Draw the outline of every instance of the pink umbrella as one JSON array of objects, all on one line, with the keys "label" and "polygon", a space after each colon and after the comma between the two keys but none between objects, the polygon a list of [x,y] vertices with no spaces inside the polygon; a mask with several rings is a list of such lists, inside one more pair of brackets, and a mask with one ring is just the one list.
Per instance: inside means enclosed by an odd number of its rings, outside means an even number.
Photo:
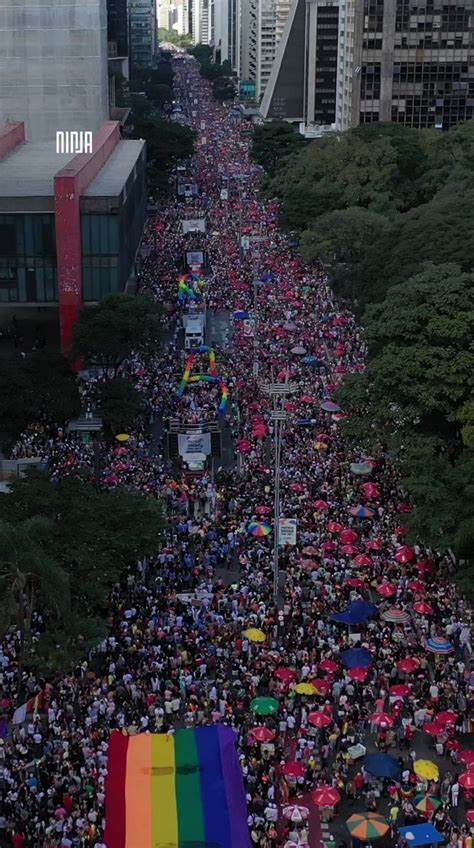
[{"label": "pink umbrella", "polygon": [[407,684],[395,684],[389,688],[389,694],[393,696],[402,697],[408,696],[411,690]]},{"label": "pink umbrella", "polygon": [[272,513],[272,509],[268,506],[262,505],[263,506],[258,506],[255,511],[257,515],[267,515]]},{"label": "pink umbrella", "polygon": [[314,726],[320,728],[325,728],[330,726],[333,722],[332,718],[326,714],[320,711],[315,711],[308,714],[308,721]]},{"label": "pink umbrella", "polygon": [[376,590],[381,596],[386,597],[390,597],[397,593],[397,586],[391,583],[385,583],[378,586]]},{"label": "pink umbrella", "polygon": [[415,559],[415,552],[413,548],[405,545],[400,547],[395,554],[395,558],[397,562],[405,564],[411,562]]},{"label": "pink umbrella", "polygon": [[445,710],[440,712],[436,717],[435,715],[435,721],[445,725],[456,724],[457,720],[458,722],[459,715],[453,711],[449,710]]},{"label": "pink umbrella", "polygon": [[318,553],[318,549],[313,546],[306,546],[305,548],[304,546],[302,553],[306,555],[313,556],[317,555]]},{"label": "pink umbrella", "polygon": [[284,682],[287,683],[295,679],[296,677],[296,672],[292,669],[284,667],[279,667],[274,672],[275,676]]},{"label": "pink umbrella", "polygon": [[305,491],[305,487],[303,484],[299,483],[294,483],[290,485],[290,488],[294,491],[298,493],[302,493]]},{"label": "pink umbrella", "polygon": [[314,803],[318,806],[324,806],[333,807],[340,801],[341,797],[340,793],[336,788],[329,785],[324,785],[319,787],[313,792],[311,797]]},{"label": "pink umbrella", "polygon": [[408,533],[409,529],[405,526],[399,526],[395,528],[395,534],[398,536],[404,536]]},{"label": "pink umbrella", "polygon": [[356,542],[359,538],[359,534],[355,531],[351,529],[344,529],[340,534],[340,542],[343,544],[352,544]]},{"label": "pink umbrella", "polygon": [[355,577],[354,578],[350,578],[345,581],[347,586],[348,585],[354,588],[361,588],[365,585],[365,581],[361,578]]},{"label": "pink umbrella", "polygon": [[438,736],[442,735],[446,733],[446,725],[443,724],[437,721],[434,721],[425,723],[422,729],[430,735],[434,736]]},{"label": "pink umbrella", "polygon": [[401,660],[397,663],[397,668],[401,671],[408,674],[412,673],[418,669],[420,665],[419,661],[415,658],[408,657]]},{"label": "pink umbrella", "polygon": [[369,482],[365,482],[367,483],[362,484],[362,488],[366,496],[370,498],[375,498],[380,497],[380,492],[379,488],[376,484]]},{"label": "pink umbrella", "polygon": [[325,510],[329,507],[329,503],[327,501],[320,499],[319,499],[315,501],[313,505],[315,509],[321,510]]},{"label": "pink umbrella", "polygon": [[459,757],[460,761],[464,763],[470,768],[474,763],[474,749],[467,749],[459,753]]},{"label": "pink umbrella", "polygon": [[332,687],[332,683],[326,679],[318,678],[313,678],[309,681],[315,686],[315,688],[319,691],[324,694],[330,691]]},{"label": "pink umbrella", "polygon": [[383,543],[381,541],[377,540],[370,540],[366,542],[365,543],[365,547],[369,549],[369,550],[382,551],[384,547]]},{"label": "pink umbrella", "polygon": [[292,762],[285,763],[282,768],[282,771],[285,776],[293,777],[295,778],[304,777],[306,770],[302,763],[295,761],[290,761]]},{"label": "pink umbrella", "polygon": [[315,399],[312,395],[304,394],[301,398],[301,402],[306,403],[312,403],[316,400]]},{"label": "pink umbrella", "polygon": [[337,544],[333,541],[329,540],[322,545],[323,550],[327,552],[334,552],[337,548]]},{"label": "pink umbrella", "polygon": [[352,544],[346,544],[341,548],[341,552],[346,555],[351,555],[358,554],[360,549],[356,546]]},{"label": "pink umbrella", "polygon": [[424,573],[429,573],[433,571],[434,565],[433,560],[428,559],[417,562],[413,565],[419,572]]},{"label": "pink umbrella", "polygon": [[266,727],[255,727],[249,731],[249,734],[253,736],[257,741],[262,742],[268,742],[274,739],[276,735],[274,731]]},{"label": "pink umbrella", "polygon": [[338,533],[343,529],[343,525],[342,525],[338,522],[334,521],[330,521],[327,526],[328,531],[331,533]]},{"label": "pink umbrella", "polygon": [[407,585],[410,590],[414,592],[422,592],[426,590],[426,584],[420,580],[411,580]]},{"label": "pink umbrella", "polygon": [[373,562],[372,558],[366,554],[358,554],[354,559],[354,563],[359,566],[370,566],[374,563]]}]

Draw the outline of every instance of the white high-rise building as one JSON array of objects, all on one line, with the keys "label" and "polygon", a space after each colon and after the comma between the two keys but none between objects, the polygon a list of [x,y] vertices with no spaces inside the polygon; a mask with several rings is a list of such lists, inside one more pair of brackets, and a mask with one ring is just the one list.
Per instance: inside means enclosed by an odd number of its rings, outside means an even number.
[{"label": "white high-rise building", "polygon": [[155,61],[157,46],[157,0],[129,0],[129,45],[131,65],[133,75],[133,68],[144,68],[153,66]]},{"label": "white high-rise building", "polygon": [[214,5],[214,53],[216,61],[222,62],[229,61],[234,71],[240,76],[240,60],[241,56],[240,43],[240,0],[215,0]]},{"label": "white high-rise building", "polygon": [[240,0],[241,10],[241,79],[245,82],[253,82],[255,86],[255,98],[260,101],[265,91],[274,62],[278,45],[283,33],[285,22],[291,6],[291,0]]}]

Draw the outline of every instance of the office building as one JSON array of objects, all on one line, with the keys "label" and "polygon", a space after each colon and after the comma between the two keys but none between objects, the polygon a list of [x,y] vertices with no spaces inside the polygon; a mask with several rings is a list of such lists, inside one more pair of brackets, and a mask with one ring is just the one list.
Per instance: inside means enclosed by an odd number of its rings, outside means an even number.
[{"label": "office building", "polygon": [[291,0],[240,0],[240,59],[239,68],[242,85],[248,88],[253,85],[255,98],[259,103],[265,91],[275,59],[277,47],[284,30],[284,24],[291,5]]},{"label": "office building", "polygon": [[107,0],[107,23],[108,53],[109,57],[123,57],[128,56],[128,9],[127,0]]},{"label": "office building", "polygon": [[43,0],[3,0],[0,4],[0,127],[13,120],[24,123],[27,140],[43,141],[54,137],[55,129],[97,131],[108,117],[107,52],[107,17],[105,0],[63,0],[54,7]]},{"label": "office building", "polygon": [[423,3],[412,0],[293,0],[261,107],[264,118],[280,117],[299,124],[306,135],[316,135],[329,129],[344,130],[364,123],[391,121],[412,127],[445,130],[460,122],[472,119],[474,112],[474,0],[427,0]]},{"label": "office building", "polygon": [[128,0],[129,28],[129,50],[131,73],[132,77],[135,70],[151,67],[154,65],[157,51],[157,5],[156,0]]}]

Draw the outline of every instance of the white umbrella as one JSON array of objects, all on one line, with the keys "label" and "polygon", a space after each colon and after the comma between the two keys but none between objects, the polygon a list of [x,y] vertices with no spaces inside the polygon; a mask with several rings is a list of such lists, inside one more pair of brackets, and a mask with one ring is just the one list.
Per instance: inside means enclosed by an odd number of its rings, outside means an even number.
[{"label": "white umbrella", "polygon": [[304,806],[294,805],[290,805],[290,806],[283,808],[283,816],[293,822],[301,822],[308,818],[309,814],[309,809]]}]

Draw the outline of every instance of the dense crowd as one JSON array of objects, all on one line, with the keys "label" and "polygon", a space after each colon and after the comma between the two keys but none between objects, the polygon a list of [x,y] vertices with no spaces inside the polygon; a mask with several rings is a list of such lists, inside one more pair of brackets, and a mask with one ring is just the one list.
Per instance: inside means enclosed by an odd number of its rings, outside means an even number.
[{"label": "dense crowd", "polygon": [[[305,267],[288,238],[277,230],[277,205],[258,196],[258,175],[233,110],[214,101],[191,60],[176,62],[176,81],[183,107],[201,133],[193,165],[201,194],[191,210],[206,217],[205,247],[209,254],[207,309],[229,311],[229,337],[217,349],[219,367],[229,380],[232,398],[225,418],[235,447],[236,466],[191,481],[177,474],[150,448],[149,437],[139,432],[125,445],[105,448],[104,486],[129,485],[164,498],[169,518],[162,549],[153,558],[131,566],[109,598],[109,638],[70,673],[52,681],[26,673],[22,684],[28,698],[38,698],[23,724],[9,727],[0,744],[0,845],[21,848],[103,848],[108,738],[115,727],[132,734],[224,722],[235,728],[247,799],[251,845],[262,847],[315,844],[314,790],[320,786],[337,788],[342,800],[320,809],[323,817],[337,822],[337,803],[362,811],[382,811],[390,820],[392,841],[398,840],[397,826],[431,818],[453,847],[467,848],[466,793],[457,780],[473,717],[474,675],[471,671],[471,609],[455,589],[451,559],[405,543],[404,515],[409,509],[392,460],[381,447],[371,458],[360,451],[349,455],[340,431],[343,413],[334,404],[334,393],[346,373],[364,367],[365,344],[351,314],[337,305],[323,275]],[[171,415],[197,421],[217,417],[218,392],[205,386],[187,391],[179,403],[175,394],[184,365],[176,318],[178,258],[190,242],[180,228],[187,206],[171,200],[147,226],[146,239],[152,248],[139,284],[167,307],[168,345],[147,365],[137,356],[128,364],[155,420]],[[283,548],[279,564],[286,576],[279,613],[273,598],[273,534],[259,537],[249,533],[249,522],[272,522],[273,490],[267,439],[272,437],[271,401],[261,384],[272,379],[290,382],[281,461],[281,515],[297,520],[297,544]],[[40,456],[49,462],[53,477],[93,463],[92,449],[55,427],[32,428],[14,449],[14,455]],[[10,717],[16,704],[18,634],[10,631],[0,647],[0,687],[3,714]],[[240,229],[264,239],[241,257],[238,237]],[[246,335],[237,314],[249,310],[255,318],[254,335]],[[383,755],[380,769],[364,767],[364,749]],[[416,759],[435,760],[431,778],[417,772]],[[427,814],[415,807],[418,794],[436,799]],[[284,817],[286,805],[308,806],[310,813]],[[296,692],[300,684],[309,684],[308,695]],[[220,194],[223,184],[230,186],[228,200]]]}]

